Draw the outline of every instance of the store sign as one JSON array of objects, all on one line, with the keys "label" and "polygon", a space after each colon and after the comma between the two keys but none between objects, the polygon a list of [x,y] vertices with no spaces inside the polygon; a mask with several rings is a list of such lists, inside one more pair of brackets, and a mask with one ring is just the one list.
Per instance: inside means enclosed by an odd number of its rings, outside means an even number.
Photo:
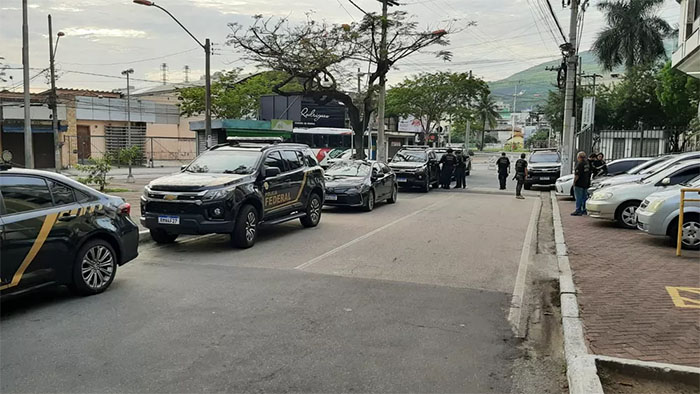
[{"label": "store sign", "polygon": [[298,127],[320,127],[345,128],[345,121],[346,107],[336,101],[332,101],[325,104],[318,104],[313,99],[307,98],[303,98],[301,104],[299,120],[294,122],[294,125]]},{"label": "store sign", "polygon": [[582,114],[582,131],[592,128],[594,123],[595,113],[595,97],[584,97],[583,101]]},{"label": "store sign", "polygon": [[398,125],[398,132],[408,132],[419,133],[423,131],[423,127],[420,120],[410,116],[403,118],[399,118]]}]

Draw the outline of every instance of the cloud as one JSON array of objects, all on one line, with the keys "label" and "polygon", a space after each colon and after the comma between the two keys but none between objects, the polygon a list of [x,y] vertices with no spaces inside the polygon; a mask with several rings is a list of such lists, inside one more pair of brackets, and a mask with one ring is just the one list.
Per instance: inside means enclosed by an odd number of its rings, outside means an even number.
[{"label": "cloud", "polygon": [[51,10],[62,12],[80,12],[85,11],[81,8],[79,8],[64,6],[53,6],[55,7],[51,7]]},{"label": "cloud", "polygon": [[126,29],[103,28],[93,27],[70,27],[62,30],[67,36],[76,37],[84,37],[92,39],[105,38],[136,38],[145,37],[146,33],[142,30]]}]

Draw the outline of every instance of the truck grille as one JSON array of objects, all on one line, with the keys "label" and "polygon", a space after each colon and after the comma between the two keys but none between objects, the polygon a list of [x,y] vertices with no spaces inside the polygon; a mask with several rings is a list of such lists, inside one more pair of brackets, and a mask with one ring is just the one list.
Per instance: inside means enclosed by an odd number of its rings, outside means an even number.
[{"label": "truck grille", "polygon": [[179,214],[198,214],[202,212],[202,208],[196,204],[188,203],[162,202],[153,201],[145,202],[145,211],[151,213]]}]

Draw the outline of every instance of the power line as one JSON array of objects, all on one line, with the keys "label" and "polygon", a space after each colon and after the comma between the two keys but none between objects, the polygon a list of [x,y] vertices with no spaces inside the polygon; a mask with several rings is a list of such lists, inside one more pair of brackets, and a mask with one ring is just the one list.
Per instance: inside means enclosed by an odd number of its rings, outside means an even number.
[{"label": "power line", "polygon": [[341,2],[340,0],[336,0],[342,9],[350,16],[353,21],[356,21],[353,15],[349,13],[349,12],[346,8]]},{"label": "power line", "polygon": [[142,59],[131,61],[126,62],[104,63],[81,63],[63,62],[60,63],[64,64],[72,65],[89,66],[105,66],[122,65],[131,64],[161,59],[187,53],[201,49],[198,47],[187,50],[155,57]]},{"label": "power line", "polygon": [[567,38],[564,34],[560,24],[551,4],[550,0],[543,0],[547,2],[546,3],[552,16],[559,31],[562,37],[564,43],[567,42]]},{"label": "power line", "polygon": [[360,7],[352,0],[348,0],[352,5],[363,13],[363,14],[368,15],[370,15]]}]

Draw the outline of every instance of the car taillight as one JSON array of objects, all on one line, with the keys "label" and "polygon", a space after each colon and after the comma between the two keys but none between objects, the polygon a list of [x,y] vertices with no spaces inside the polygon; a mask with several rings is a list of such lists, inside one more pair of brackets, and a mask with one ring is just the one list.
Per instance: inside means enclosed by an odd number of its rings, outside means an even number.
[{"label": "car taillight", "polygon": [[125,215],[130,215],[131,207],[132,206],[128,203],[122,203],[118,208],[120,214]]}]

